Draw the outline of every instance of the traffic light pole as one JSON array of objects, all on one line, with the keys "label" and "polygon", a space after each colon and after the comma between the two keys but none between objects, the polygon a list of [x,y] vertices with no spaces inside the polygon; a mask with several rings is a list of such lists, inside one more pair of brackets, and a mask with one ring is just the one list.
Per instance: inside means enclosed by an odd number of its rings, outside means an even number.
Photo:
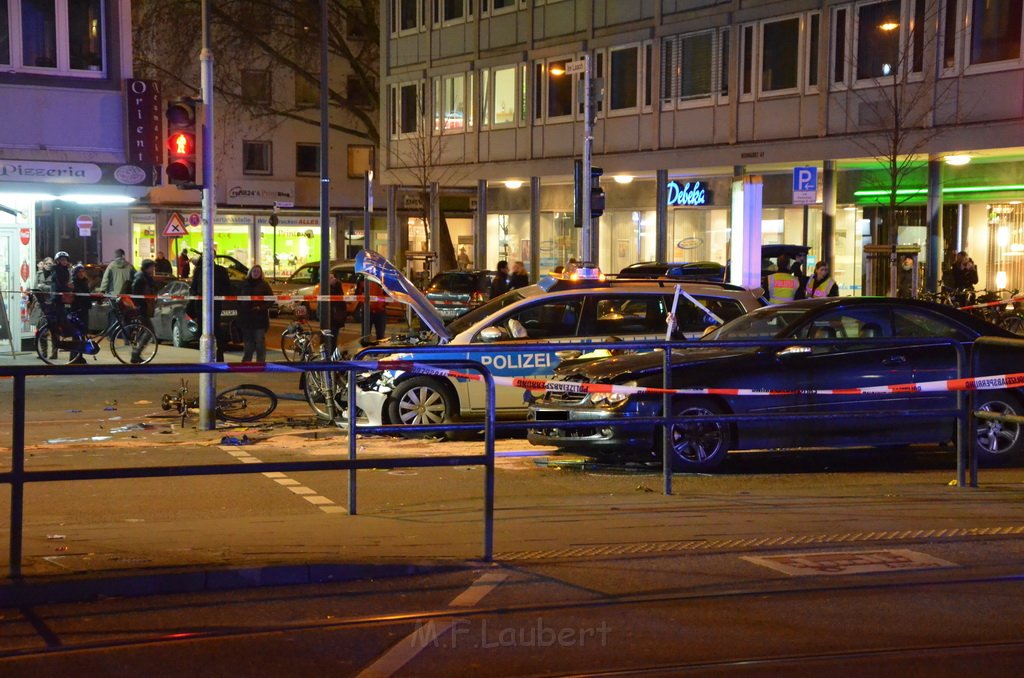
[{"label": "traffic light pole", "polygon": [[[201,68],[201,94],[204,105],[203,138],[202,150],[203,158],[202,232],[203,252],[201,270],[194,273],[202,276],[202,333],[200,339],[200,358],[203,363],[211,363],[215,361],[214,290],[214,252],[213,229],[215,212],[214,169],[214,109],[213,86],[213,57],[211,47],[210,22],[208,0],[202,0],[202,48],[200,56]],[[200,408],[200,429],[211,430],[216,427],[215,407],[216,403],[216,390],[215,375],[203,372],[200,376],[199,402]]]},{"label": "traffic light pole", "polygon": [[592,174],[592,145],[593,137],[592,122],[591,69],[589,52],[583,55],[584,68],[583,77],[584,121],[583,157],[582,179],[583,185],[580,190],[582,198],[582,224],[580,248],[581,263],[595,263],[595,250],[593,246],[592,209],[591,201]]}]

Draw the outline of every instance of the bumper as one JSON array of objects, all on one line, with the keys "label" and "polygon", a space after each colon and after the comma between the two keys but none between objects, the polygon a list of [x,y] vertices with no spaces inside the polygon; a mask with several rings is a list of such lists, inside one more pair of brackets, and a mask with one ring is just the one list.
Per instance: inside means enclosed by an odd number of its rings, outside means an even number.
[{"label": "bumper", "polygon": [[[608,424],[606,420],[620,418],[632,414],[621,409],[611,409],[577,406],[556,406],[536,403],[530,407],[528,419],[538,424],[537,428],[528,429],[527,437],[530,444],[553,446],[595,456],[604,454],[643,452],[653,449],[656,430],[649,426],[633,426],[626,424]],[[544,422],[557,423],[589,423],[593,425],[568,428],[545,427]]]}]

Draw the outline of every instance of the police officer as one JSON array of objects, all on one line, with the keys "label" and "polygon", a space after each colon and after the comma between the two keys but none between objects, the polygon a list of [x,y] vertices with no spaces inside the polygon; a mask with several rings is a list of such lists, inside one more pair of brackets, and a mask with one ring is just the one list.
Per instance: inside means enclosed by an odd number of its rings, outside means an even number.
[{"label": "police officer", "polygon": [[767,290],[770,304],[779,304],[795,300],[800,281],[791,271],[792,266],[787,255],[783,254],[778,257],[777,271],[769,275],[767,279]]},{"label": "police officer", "polygon": [[832,297],[839,296],[839,289],[837,284],[834,279],[830,274],[830,270],[828,262],[822,260],[817,262],[815,267],[813,276],[808,280],[804,293],[806,298],[826,297]]}]

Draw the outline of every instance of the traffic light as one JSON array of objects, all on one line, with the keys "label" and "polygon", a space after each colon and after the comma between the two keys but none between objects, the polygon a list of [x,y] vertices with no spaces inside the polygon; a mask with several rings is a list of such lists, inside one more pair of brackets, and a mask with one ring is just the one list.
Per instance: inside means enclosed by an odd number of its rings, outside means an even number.
[{"label": "traffic light", "polygon": [[603,213],[605,209],[605,193],[600,184],[600,178],[603,174],[603,168],[591,167],[591,190],[590,194],[591,206],[591,219],[600,217]]},{"label": "traffic light", "polygon": [[[603,214],[605,207],[605,194],[600,185],[600,178],[603,174],[603,169],[598,167],[591,167],[590,192],[591,219],[596,218]],[[583,227],[583,205],[582,200],[585,193],[583,174],[583,162],[575,159],[574,168],[574,225],[578,228]]]},{"label": "traffic light", "polygon": [[197,106],[195,100],[186,97],[169,101],[165,116],[167,127],[167,156],[166,173],[169,182],[181,188],[197,188],[197,156],[198,152],[197,125]]}]

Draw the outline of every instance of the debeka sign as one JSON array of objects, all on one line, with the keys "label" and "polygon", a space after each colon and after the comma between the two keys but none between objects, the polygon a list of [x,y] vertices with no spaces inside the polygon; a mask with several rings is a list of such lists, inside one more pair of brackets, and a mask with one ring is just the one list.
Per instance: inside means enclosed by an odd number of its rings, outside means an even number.
[{"label": "debeka sign", "polygon": [[699,180],[685,183],[676,180],[672,180],[667,183],[667,205],[671,207],[694,206],[704,206],[713,203],[711,190],[707,188]]}]

